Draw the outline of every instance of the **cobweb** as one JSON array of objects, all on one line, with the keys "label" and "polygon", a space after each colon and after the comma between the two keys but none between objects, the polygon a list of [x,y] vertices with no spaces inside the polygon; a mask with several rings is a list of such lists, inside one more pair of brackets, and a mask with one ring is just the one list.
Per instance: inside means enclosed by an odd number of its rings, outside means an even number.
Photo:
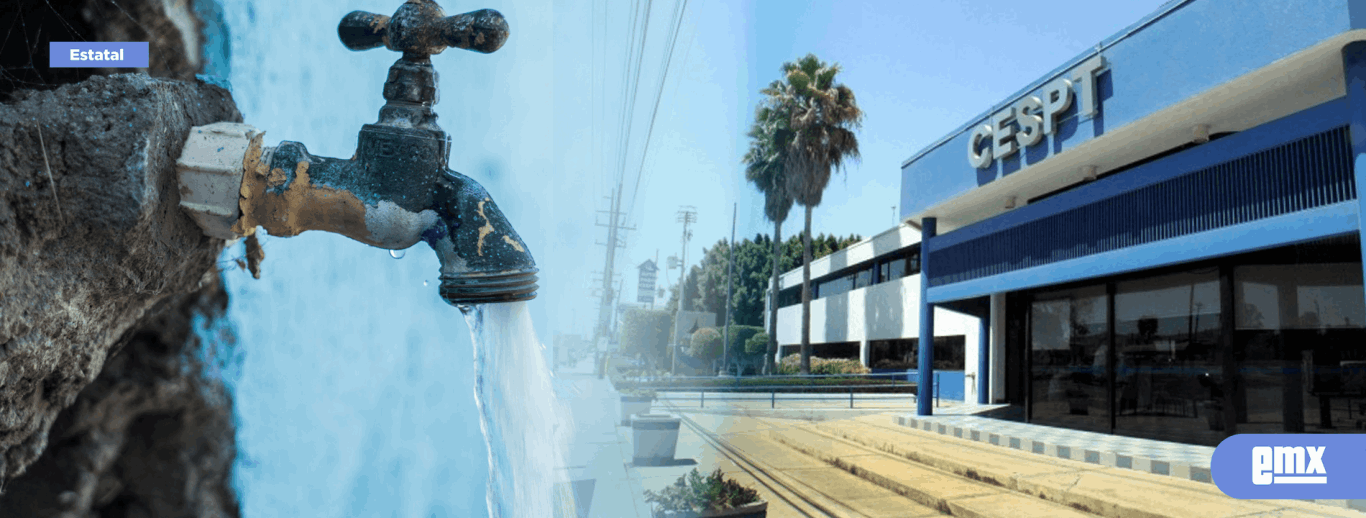
[{"label": "cobweb", "polygon": [[[101,71],[88,68],[50,68],[47,63],[50,41],[149,41],[154,32],[149,30],[127,9],[116,0],[90,0],[65,2],[48,0],[17,0],[13,6],[0,11],[0,34],[4,35],[0,42],[0,101],[9,98],[15,90],[53,88],[60,85],[80,81]],[[108,29],[110,25],[123,26],[117,35]],[[91,23],[92,20],[106,20],[102,23]]]}]

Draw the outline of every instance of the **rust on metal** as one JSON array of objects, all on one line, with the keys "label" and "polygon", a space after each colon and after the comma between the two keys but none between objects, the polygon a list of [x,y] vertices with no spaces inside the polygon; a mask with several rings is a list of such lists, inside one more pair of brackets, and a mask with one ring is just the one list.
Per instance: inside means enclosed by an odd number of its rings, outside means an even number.
[{"label": "rust on metal", "polygon": [[504,241],[507,243],[517,251],[523,253],[526,251],[522,245],[515,240],[509,235],[505,234],[503,237]]},{"label": "rust on metal", "polygon": [[283,185],[287,179],[285,172],[279,168],[275,168],[271,170],[267,180],[268,187],[273,188]]},{"label": "rust on metal", "polygon": [[246,265],[254,279],[260,279],[260,265],[264,258],[265,254],[259,242],[257,235],[254,233],[247,237],[245,244],[246,256]]},{"label": "rust on metal", "polygon": [[482,247],[485,237],[494,231],[494,229],[489,218],[484,213],[484,204],[492,200],[486,197],[478,203],[477,212],[479,216],[485,220],[485,224],[478,229],[479,234],[477,244],[477,255],[482,256]]},{"label": "rust on metal", "polygon": [[255,173],[244,174],[240,204],[242,216],[232,229],[240,235],[249,235],[257,225],[267,230],[272,236],[285,237],[294,236],[308,230],[319,230],[341,234],[365,243],[379,246],[371,237],[365,223],[366,209],[362,201],[350,192],[312,183],[308,174],[309,162],[303,161],[297,162],[293,177],[283,191],[271,188],[271,181],[279,169],[266,173],[268,166],[260,161],[261,151],[258,141],[254,141],[247,155],[247,171]]}]

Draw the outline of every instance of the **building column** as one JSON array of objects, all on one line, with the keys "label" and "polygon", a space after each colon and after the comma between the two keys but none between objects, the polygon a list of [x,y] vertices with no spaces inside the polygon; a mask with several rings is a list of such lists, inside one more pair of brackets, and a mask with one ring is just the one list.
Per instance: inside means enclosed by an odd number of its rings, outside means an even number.
[{"label": "building column", "polygon": [[934,306],[928,302],[928,291],[931,268],[929,240],[936,236],[937,218],[927,217],[922,219],[920,266],[920,311],[918,337],[918,353],[917,416],[932,416],[933,400],[933,341],[935,336],[934,319]]},{"label": "building column", "polygon": [[979,334],[977,380],[977,404],[989,404],[989,345],[990,327],[988,318],[979,317]]},{"label": "building column", "polygon": [[1006,313],[1006,293],[991,293],[990,298],[990,352],[989,361],[990,365],[989,376],[990,384],[989,403],[1005,400],[1006,356],[1005,347]]},{"label": "building column", "polygon": [[860,340],[860,347],[859,352],[860,362],[863,366],[871,368],[870,361],[870,342],[866,339]]},{"label": "building column", "polygon": [[[1346,92],[1346,98],[1348,102],[1350,135],[1353,157],[1355,180],[1359,192],[1366,183],[1366,42],[1357,41],[1347,44],[1342,51]],[[1359,241],[1362,247],[1363,258],[1366,258],[1366,237],[1363,237],[1363,229],[1366,229],[1366,216],[1366,196],[1358,195],[1357,199],[1359,214]],[[1366,268],[1366,260],[1363,260],[1363,268]]]}]

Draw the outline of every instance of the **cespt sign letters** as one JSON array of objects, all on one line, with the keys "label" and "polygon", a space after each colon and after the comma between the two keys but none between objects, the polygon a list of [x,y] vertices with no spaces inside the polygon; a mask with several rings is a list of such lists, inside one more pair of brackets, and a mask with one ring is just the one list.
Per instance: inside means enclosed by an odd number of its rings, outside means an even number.
[{"label": "cespt sign letters", "polygon": [[991,166],[996,159],[1006,158],[1024,148],[1042,143],[1045,135],[1051,135],[1056,132],[1059,117],[1071,107],[1077,97],[1079,116],[1083,119],[1091,119],[1100,108],[1095,75],[1107,66],[1106,60],[1098,55],[1082,63],[1074,70],[1071,77],[1059,77],[1042,88],[1042,97],[1030,95],[988,117],[988,123],[974,128],[968,143],[968,160],[974,168],[983,169]]}]

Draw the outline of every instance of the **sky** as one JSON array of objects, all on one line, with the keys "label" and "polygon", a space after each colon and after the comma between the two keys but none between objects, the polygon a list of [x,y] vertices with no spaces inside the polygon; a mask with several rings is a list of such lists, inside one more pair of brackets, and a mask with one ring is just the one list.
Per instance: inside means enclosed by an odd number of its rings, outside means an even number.
[{"label": "sky", "polygon": [[[555,13],[590,22],[558,24],[555,43],[555,154],[560,170],[583,179],[582,217],[560,222],[561,240],[577,251],[554,259],[575,261],[572,289],[584,292],[575,312],[552,316],[551,328],[563,332],[591,333],[597,301],[591,290],[599,287],[605,256],[606,228],[593,225],[607,222],[608,197],[620,177],[628,194],[623,204],[632,228],[616,261],[624,302],[637,300],[635,265],[658,257],[661,264],[680,251],[682,227],[676,220],[680,205],[695,206],[698,216],[687,250],[687,263],[696,265],[704,249],[731,235],[732,209],[737,210],[736,239],[771,233],[773,226],[762,215],[762,198],[744,178],[742,157],[748,145],[747,131],[762,88],[779,77],[780,65],[810,52],[843,68],[837,79],[851,88],[866,116],[859,134],[861,157],[832,179],[821,204],[813,212],[813,233],[871,236],[896,226],[901,162],[1039,77],[1161,7],[1159,0],[1097,3],[1081,0],[1031,2],[934,0],[863,2],[810,1],[688,2],[646,154],[646,135],[665,55],[672,1],[656,3],[644,51],[639,92],[621,168],[622,74],[630,36],[631,1],[592,1],[598,12],[563,12],[559,2]],[[783,236],[794,236],[802,226],[803,210],[796,206],[783,227]],[[677,283],[678,270],[660,273],[661,285]]]},{"label": "sky", "polygon": [[[703,249],[730,235],[730,208],[738,207],[738,234],[742,239],[773,228],[761,215],[762,199],[742,177],[746,134],[760,88],[776,78],[779,65],[809,52],[845,67],[839,79],[853,89],[867,116],[859,136],[863,158],[833,179],[814,215],[813,231],[870,236],[894,226],[902,161],[1031,81],[1159,7],[1156,1],[1110,2],[1060,1],[900,2],[688,1],[667,76],[662,71],[673,0],[638,3],[615,0],[489,0],[456,6],[446,1],[448,15],[487,7],[502,11],[512,30],[507,44],[491,55],[451,49],[431,59],[440,77],[439,123],[453,138],[450,167],[483,184],[517,231],[541,268],[540,295],[528,305],[539,341],[550,345],[556,332],[589,333],[595,320],[594,274],[603,268],[605,231],[606,198],[622,177],[630,232],[616,262],[627,273],[623,299],[635,300],[633,266],[677,253],[681,228],[674,218],[679,205],[695,206],[698,215],[686,256],[695,265]],[[230,323],[237,337],[236,376],[231,380],[238,428],[234,478],[245,516],[462,516],[483,505],[488,463],[473,397],[473,346],[466,323],[438,297],[438,261],[424,243],[406,251],[402,258],[335,234],[307,232],[291,238],[265,236],[261,279],[231,267],[243,244],[224,251]],[[377,120],[385,71],[399,56],[384,49],[350,52],[337,41],[336,22],[353,9],[390,14],[399,2],[371,0],[301,0],[296,2],[222,1],[231,41],[230,76],[244,121],[266,131],[266,145],[296,140],[317,156],[350,157],[360,126]],[[654,5],[642,58],[635,111],[622,118],[622,89],[633,5]],[[653,130],[649,123],[661,77],[667,77]],[[801,215],[795,209],[783,235],[794,235]]]}]

